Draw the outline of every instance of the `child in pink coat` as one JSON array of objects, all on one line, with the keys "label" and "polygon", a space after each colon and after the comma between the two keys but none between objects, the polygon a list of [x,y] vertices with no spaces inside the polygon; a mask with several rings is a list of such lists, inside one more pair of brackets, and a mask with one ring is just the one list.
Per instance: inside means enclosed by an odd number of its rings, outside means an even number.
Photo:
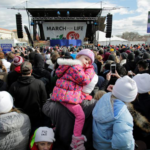
[{"label": "child in pink coat", "polygon": [[77,55],[76,60],[66,59],[58,59],[59,68],[55,71],[59,79],[57,80],[56,85],[54,88],[51,99],[55,101],[59,101],[73,113],[75,117],[74,134],[72,137],[71,147],[75,150],[77,149],[81,150],[85,150],[84,143],[86,139],[84,135],[82,135],[82,130],[84,125],[85,117],[84,113],[81,106],[80,105],[84,99],[90,99],[92,98],[88,96],[90,91],[86,90],[86,85],[88,85],[92,80],[96,78],[98,80],[95,74],[93,65],[92,64],[94,61],[94,54],[91,50],[87,49],[85,49],[80,51]]}]

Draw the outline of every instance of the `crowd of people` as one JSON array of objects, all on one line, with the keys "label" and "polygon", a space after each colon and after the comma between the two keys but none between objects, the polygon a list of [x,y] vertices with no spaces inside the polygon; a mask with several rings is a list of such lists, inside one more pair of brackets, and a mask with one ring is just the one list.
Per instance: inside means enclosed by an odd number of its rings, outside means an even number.
[{"label": "crowd of people", "polygon": [[[0,48],[0,150],[135,150],[145,150],[150,149],[150,98],[150,48],[147,44],[129,46],[125,45],[93,46],[92,48],[80,47],[70,47],[62,46],[33,48],[29,47],[12,47],[11,52],[5,53]],[[115,65],[115,71],[111,68]]]}]

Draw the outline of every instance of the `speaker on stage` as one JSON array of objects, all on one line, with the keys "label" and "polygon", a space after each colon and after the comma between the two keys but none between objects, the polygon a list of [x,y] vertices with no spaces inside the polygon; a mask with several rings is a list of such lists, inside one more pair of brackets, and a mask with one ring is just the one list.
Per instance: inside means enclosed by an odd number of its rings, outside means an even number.
[{"label": "speaker on stage", "polygon": [[31,37],[31,35],[29,31],[27,26],[24,26],[24,28],[28,37],[29,42],[32,46],[33,48],[34,44],[33,46],[33,41]]},{"label": "speaker on stage", "polygon": [[17,32],[18,38],[23,38],[23,34],[22,25],[22,18],[20,13],[16,14],[16,20]]},{"label": "speaker on stage", "polygon": [[107,18],[106,31],[106,38],[111,38],[112,26],[112,16],[113,15],[109,14],[108,13]]}]

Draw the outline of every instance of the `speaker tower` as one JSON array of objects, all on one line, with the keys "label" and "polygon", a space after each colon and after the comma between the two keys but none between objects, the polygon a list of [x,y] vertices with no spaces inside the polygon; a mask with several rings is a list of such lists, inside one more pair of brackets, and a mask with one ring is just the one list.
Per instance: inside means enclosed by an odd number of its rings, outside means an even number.
[{"label": "speaker tower", "polygon": [[111,38],[112,26],[112,21],[113,17],[110,13],[109,15],[108,13],[107,18],[106,31],[106,38]]},{"label": "speaker tower", "polygon": [[16,14],[16,22],[17,32],[18,38],[23,38],[23,34],[22,25],[22,17],[20,13]]}]

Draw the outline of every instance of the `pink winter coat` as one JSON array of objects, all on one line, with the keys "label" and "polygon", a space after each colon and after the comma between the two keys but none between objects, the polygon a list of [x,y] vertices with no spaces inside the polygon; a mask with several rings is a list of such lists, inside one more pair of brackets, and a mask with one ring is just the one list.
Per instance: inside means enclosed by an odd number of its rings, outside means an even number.
[{"label": "pink winter coat", "polygon": [[51,99],[55,101],[65,102],[75,104],[81,104],[84,99],[84,95],[82,94],[82,90],[83,86],[89,84],[94,76],[95,72],[94,73],[94,68],[92,65],[87,69],[85,71],[81,65],[81,63],[79,60],[63,59],[58,59],[59,68],[56,71],[56,73],[59,79],[57,79],[56,85],[54,88]]}]

